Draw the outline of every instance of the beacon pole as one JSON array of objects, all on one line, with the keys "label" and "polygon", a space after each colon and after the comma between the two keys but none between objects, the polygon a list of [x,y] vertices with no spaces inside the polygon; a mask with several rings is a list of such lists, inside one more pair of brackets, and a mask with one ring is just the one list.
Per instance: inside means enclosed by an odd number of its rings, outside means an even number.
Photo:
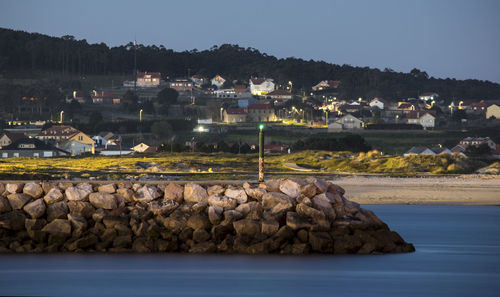
[{"label": "beacon pole", "polygon": [[264,126],[265,125],[261,124],[259,126],[259,182],[263,182],[264,180],[264,132],[263,130]]}]

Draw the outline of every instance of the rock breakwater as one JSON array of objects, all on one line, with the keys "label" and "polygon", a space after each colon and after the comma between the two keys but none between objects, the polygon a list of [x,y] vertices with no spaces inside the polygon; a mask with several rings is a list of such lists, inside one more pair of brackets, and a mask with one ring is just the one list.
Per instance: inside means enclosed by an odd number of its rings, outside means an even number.
[{"label": "rock breakwater", "polygon": [[105,183],[37,182],[0,184],[0,252],[36,253],[55,252],[177,252],[195,253],[294,254],[300,255],[312,253],[343,254],[397,253],[414,251],[413,245],[405,242],[396,232],[390,230],[372,211],[363,209],[360,205],[344,198],[344,189],[339,186],[314,177],[302,179],[269,180],[264,183],[239,185],[221,184],[202,185],[195,183],[133,183],[127,182]]}]

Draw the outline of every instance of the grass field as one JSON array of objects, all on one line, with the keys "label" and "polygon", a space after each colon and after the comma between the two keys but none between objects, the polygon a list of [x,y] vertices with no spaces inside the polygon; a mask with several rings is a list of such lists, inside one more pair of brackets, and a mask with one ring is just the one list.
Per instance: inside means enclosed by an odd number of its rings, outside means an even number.
[{"label": "grass field", "polygon": [[[13,158],[0,160],[0,179],[50,179],[73,178],[121,179],[130,176],[173,176],[180,175],[194,178],[200,175],[210,179],[241,179],[242,176],[257,173],[258,156],[254,154],[243,155],[224,153],[159,153],[161,154],[106,157],[102,156],[62,158]],[[268,173],[295,173],[291,168],[284,166],[284,163],[294,163],[301,167],[312,170],[306,174],[370,173],[411,175],[416,174],[442,174],[471,173],[487,164],[458,156],[441,155],[435,156],[414,156],[406,157],[386,155],[381,155],[378,151],[356,154],[348,152],[304,151],[290,154],[271,154],[265,156],[265,168]]]}]

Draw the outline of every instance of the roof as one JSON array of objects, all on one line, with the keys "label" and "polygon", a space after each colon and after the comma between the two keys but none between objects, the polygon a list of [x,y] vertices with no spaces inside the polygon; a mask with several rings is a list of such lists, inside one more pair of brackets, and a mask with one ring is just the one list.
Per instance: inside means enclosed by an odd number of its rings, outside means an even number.
[{"label": "roof", "polygon": [[398,107],[398,109],[408,109],[412,107],[414,105],[410,103],[401,103]]},{"label": "roof", "polygon": [[411,111],[407,114],[407,118],[410,119],[418,119],[422,117],[426,114],[430,114],[431,116],[435,117],[436,112],[433,110],[419,110],[417,111]]},{"label": "roof", "polygon": [[467,137],[463,139],[462,138],[461,142],[464,141],[469,141],[486,142],[490,140],[490,138],[488,137]]},{"label": "roof", "polygon": [[226,113],[229,114],[234,114],[234,115],[238,114],[242,114],[242,115],[246,114],[246,113],[245,109],[241,108],[228,108],[227,110],[226,108]]},{"label": "roof", "polygon": [[420,154],[425,151],[429,149],[426,147],[412,147],[411,149],[406,152],[406,154]]},{"label": "roof", "polygon": [[247,87],[244,85],[235,85],[233,89],[234,89],[235,93],[242,93],[247,92]]},{"label": "roof", "polygon": [[151,75],[152,78],[156,78],[161,79],[161,73],[159,72],[138,72],[137,74],[137,78],[143,78],[147,75]]},{"label": "roof", "polygon": [[331,88],[337,88],[340,83],[340,81],[338,80],[324,80],[320,82],[315,86],[322,85],[326,85]]},{"label": "roof", "polygon": [[285,90],[277,89],[279,90],[275,90],[269,93],[267,93],[267,96],[291,96],[293,95],[289,92]]},{"label": "roof", "polygon": [[16,140],[21,139],[27,137],[23,134],[25,133],[19,133],[7,132],[7,131],[3,134],[9,138],[11,142],[15,142]]},{"label": "roof", "polygon": [[271,79],[263,78],[251,78],[250,80],[253,85],[259,85],[267,81],[273,82],[272,81]]},{"label": "roof", "polygon": [[374,98],[369,102],[372,102],[376,100],[381,102],[385,104],[383,105],[388,104],[388,101],[384,100],[386,99],[380,98]]},{"label": "roof", "polygon": [[450,152],[451,152],[448,148],[444,147],[435,147],[430,149],[436,154],[438,154],[449,151]]},{"label": "roof", "polygon": [[102,91],[100,92],[95,92],[95,95],[92,95],[91,98],[111,98],[116,96],[112,93],[114,92],[106,92]]},{"label": "roof", "polygon": [[73,127],[68,125],[55,125],[53,126],[40,132],[38,136],[66,136],[68,137],[80,132],[80,131]]},{"label": "roof", "polygon": [[157,146],[149,146],[148,148],[143,151],[143,153],[153,153],[157,152]]},{"label": "roof", "polygon": [[262,104],[254,103],[256,104],[251,104],[247,106],[248,109],[259,110],[266,110],[273,109],[273,107],[269,104]]},{"label": "roof", "polygon": [[[24,150],[42,150],[63,151],[54,146],[46,143],[38,139],[34,138],[31,138],[25,137],[20,139],[19,139],[9,145],[2,148],[1,150],[17,150],[15,151]],[[22,147],[22,145],[34,145],[30,147]]]},{"label": "roof", "polygon": [[191,78],[198,79],[204,79],[206,78],[201,75],[196,74],[192,76],[191,77]]}]

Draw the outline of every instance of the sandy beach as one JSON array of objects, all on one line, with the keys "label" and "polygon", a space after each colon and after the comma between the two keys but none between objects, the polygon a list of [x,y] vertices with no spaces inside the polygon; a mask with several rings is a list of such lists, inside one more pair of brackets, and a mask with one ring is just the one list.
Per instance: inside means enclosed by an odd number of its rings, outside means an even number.
[{"label": "sandy beach", "polygon": [[349,199],[357,202],[361,204],[429,204],[460,205],[500,205],[500,177],[475,176],[442,177],[395,178],[389,177],[343,177],[332,181],[345,188],[346,192],[345,196]]}]

